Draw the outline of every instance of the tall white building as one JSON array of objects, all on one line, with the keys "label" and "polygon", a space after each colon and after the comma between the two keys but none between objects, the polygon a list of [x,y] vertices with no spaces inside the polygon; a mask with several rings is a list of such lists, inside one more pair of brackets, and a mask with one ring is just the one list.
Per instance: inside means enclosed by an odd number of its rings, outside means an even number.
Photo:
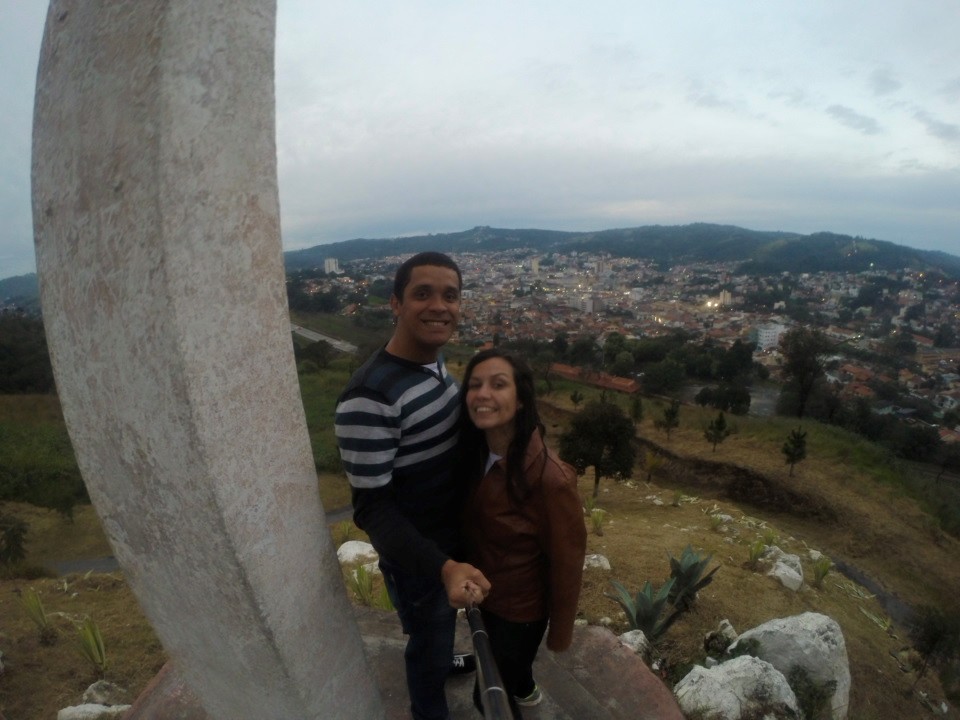
[{"label": "tall white building", "polygon": [[332,273],[334,274],[338,274],[342,271],[340,271],[338,259],[334,258],[325,258],[324,263],[324,272],[328,274]]},{"label": "tall white building", "polygon": [[780,337],[787,329],[785,325],[778,323],[766,323],[768,324],[759,325],[755,330],[757,338],[756,341],[758,350],[762,351],[778,347]]}]

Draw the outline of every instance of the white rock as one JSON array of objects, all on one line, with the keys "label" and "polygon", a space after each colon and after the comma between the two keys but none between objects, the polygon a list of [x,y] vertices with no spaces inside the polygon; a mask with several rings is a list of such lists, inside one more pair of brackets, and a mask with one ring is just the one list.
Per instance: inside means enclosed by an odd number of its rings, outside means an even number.
[{"label": "white rock", "polygon": [[802,577],[802,565],[799,556],[792,554],[788,554],[776,546],[770,546],[763,552],[762,558],[772,563],[783,563],[792,569]]},{"label": "white rock", "polygon": [[610,570],[611,568],[609,561],[605,556],[598,554],[590,554],[585,557],[583,569],[593,568],[597,568],[605,570]]},{"label": "white rock", "polygon": [[803,578],[802,574],[798,574],[794,568],[787,564],[778,560],[771,570],[766,574],[780,581],[783,586],[795,592],[799,590],[803,584]]},{"label": "white rock", "polygon": [[810,549],[808,553],[809,559],[814,562],[820,560],[824,555],[819,551],[814,549]]},{"label": "white rock", "polygon": [[820,685],[835,681],[836,687],[830,704],[832,720],[843,720],[847,716],[851,678],[845,642],[839,624],[823,614],[807,612],[797,616],[772,620],[742,634],[727,652],[733,651],[742,642],[755,639],[758,643],[757,656],[773,664],[781,673],[788,675],[795,666],[801,667],[808,675],[811,681]]},{"label": "white rock", "polygon": [[642,630],[636,629],[624,633],[619,636],[619,640],[624,646],[628,647],[638,654],[646,658],[650,654],[651,646]]},{"label": "white rock", "polygon": [[799,718],[799,710],[796,698],[782,673],[765,661],[749,656],[740,656],[709,669],[699,666],[695,667],[674,687],[674,694],[685,716],[700,712],[704,717],[736,720],[762,709],[774,709],[778,711],[778,716],[792,713]]},{"label": "white rock", "polygon": [[357,563],[365,563],[377,561],[379,556],[371,544],[361,541],[352,540],[344,543],[338,548],[337,553],[338,559],[341,565]]},{"label": "white rock", "polygon": [[122,718],[125,713],[130,709],[131,705],[119,705],[107,706],[99,704],[90,703],[81,705],[67,707],[58,711],[57,720],[109,720]]},{"label": "white rock", "polygon": [[113,683],[103,680],[99,680],[88,687],[84,693],[82,699],[84,704],[96,704],[109,706],[126,704],[128,703],[127,690]]}]

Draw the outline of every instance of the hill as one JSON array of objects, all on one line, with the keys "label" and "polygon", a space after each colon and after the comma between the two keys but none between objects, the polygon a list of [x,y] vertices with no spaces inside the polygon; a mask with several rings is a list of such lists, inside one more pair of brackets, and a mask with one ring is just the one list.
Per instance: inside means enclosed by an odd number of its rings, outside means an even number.
[{"label": "hill", "polygon": [[15,307],[32,314],[39,313],[39,294],[38,279],[35,273],[16,276],[0,280],[0,309],[9,306]]},{"label": "hill", "polygon": [[[287,272],[322,266],[327,257],[342,261],[402,255],[441,248],[450,253],[489,252],[526,248],[542,253],[605,252],[615,256],[649,260],[666,265],[725,262],[739,263],[740,272],[759,275],[786,272],[835,272],[896,271],[906,268],[939,272],[950,278],[960,278],[960,257],[945,252],[918,250],[886,241],[822,232],[806,235],[783,231],[759,231],[726,225],[696,223],[677,226],[657,225],[583,232],[575,232],[533,229],[506,229],[481,226],[460,232],[377,239],[358,238],[283,253]],[[0,307],[6,304],[22,307],[29,312],[39,311],[37,275],[29,274],[0,280]]]},{"label": "hill", "polygon": [[571,232],[531,229],[504,229],[482,226],[461,232],[388,239],[355,239],[284,253],[287,270],[322,266],[324,258],[336,258],[341,261],[414,253],[424,250],[442,248],[448,252],[488,252],[525,248],[544,253],[605,252],[616,256],[650,260],[665,264],[679,264],[725,262],[740,263],[741,271],[752,274],[831,271],[839,272],[894,271],[906,268],[940,272],[949,277],[960,277],[960,257],[941,252],[918,250],[884,241],[823,232],[807,235],[788,232],[756,231],[734,226],[697,223],[683,226],[647,226],[586,232]]},{"label": "hill", "polygon": [[[579,617],[619,633],[628,629],[616,605],[606,595],[614,578],[636,593],[647,579],[659,587],[669,573],[668,556],[678,556],[687,544],[721,568],[692,608],[657,643],[660,670],[668,684],[681,678],[693,663],[704,660],[703,636],[727,618],[740,633],[770,619],[811,611],[826,614],[842,626],[852,677],[850,717],[859,720],[928,717],[917,689],[939,702],[945,694],[933,671],[919,680],[903,660],[910,641],[893,600],[914,607],[930,603],[952,608],[960,571],[954,560],[960,547],[955,539],[941,535],[917,506],[863,465],[870,448],[829,445],[835,429],[811,426],[811,455],[791,478],[779,455],[779,444],[790,421],[740,420],[742,430],[713,451],[703,439],[698,409],[685,407],[681,426],[667,443],[653,426],[654,400],[638,429],[640,438],[670,459],[648,482],[644,468],[638,465],[630,481],[618,483],[603,478],[598,506],[606,512],[603,535],[589,532],[588,550],[608,557],[612,571],[589,570],[585,575]],[[109,679],[126,686],[135,697],[162,664],[165,657],[119,573],[74,575],[62,579],[0,580],[0,636],[8,669],[0,686],[0,711],[12,718],[47,718],[66,704],[74,704],[94,676],[69,641],[71,622],[58,614],[54,622],[63,637],[54,647],[40,645],[36,630],[19,607],[14,590],[35,586],[51,613],[90,614],[100,626],[110,659]],[[91,507],[80,508],[73,522],[50,511],[7,505],[2,509],[24,515],[34,531],[30,560],[43,563],[100,556],[108,552]],[[761,539],[801,556],[808,583],[797,592],[789,591],[747,563],[751,544]],[[820,586],[813,584],[809,551],[820,550],[838,565],[857,567],[876,589],[848,580],[835,568]],[[553,444],[573,413],[572,403],[559,392],[543,399],[541,410]],[[341,474],[320,474],[320,487],[326,508],[342,505],[346,481]],[[330,527],[335,540],[362,539],[362,533],[346,523]],[[754,484],[739,502],[731,499],[736,480],[747,472]],[[788,493],[800,501],[772,507],[770,498]],[[580,479],[581,496],[588,497],[594,481],[589,473]]]}]

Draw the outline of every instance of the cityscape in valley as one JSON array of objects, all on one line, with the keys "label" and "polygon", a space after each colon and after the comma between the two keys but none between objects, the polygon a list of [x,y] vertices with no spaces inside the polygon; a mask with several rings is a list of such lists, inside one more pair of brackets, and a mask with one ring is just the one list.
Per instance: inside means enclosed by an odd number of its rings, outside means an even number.
[{"label": "cityscape in valley", "polygon": [[[592,378],[611,387],[624,392],[674,390],[676,384],[652,387],[644,381],[648,374],[663,382],[660,364],[670,359],[640,350],[658,338],[671,338],[690,343],[721,350],[750,343],[761,376],[779,380],[781,337],[793,327],[816,328],[833,346],[825,363],[824,384],[836,402],[867,402],[874,413],[886,414],[933,429],[944,444],[960,441],[960,282],[936,271],[910,269],[852,272],[780,272],[767,275],[743,274],[740,262],[674,264],[588,252],[544,253],[534,248],[513,248],[501,251],[452,253],[464,273],[463,306],[458,341],[467,345],[538,342],[573,349],[571,364],[555,364],[557,374],[593,369]],[[402,255],[345,261],[327,256],[322,266],[289,273],[291,308],[321,309],[358,317],[364,314],[383,312],[392,274]]]}]

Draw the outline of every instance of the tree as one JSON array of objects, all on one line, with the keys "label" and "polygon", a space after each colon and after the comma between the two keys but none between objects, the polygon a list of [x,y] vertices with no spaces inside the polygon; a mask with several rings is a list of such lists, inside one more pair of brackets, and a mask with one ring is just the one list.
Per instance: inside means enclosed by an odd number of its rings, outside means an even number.
[{"label": "tree", "polygon": [[584,396],[579,390],[575,390],[571,393],[570,398],[576,408],[584,400]]},{"label": "tree", "polygon": [[643,387],[646,394],[662,394],[679,388],[684,382],[686,375],[685,367],[672,356],[662,361],[650,364],[644,367]]},{"label": "tree", "polygon": [[714,453],[718,444],[722,442],[732,433],[726,422],[723,411],[720,411],[715,419],[711,421],[704,433],[705,439],[712,444]]},{"label": "tree", "polygon": [[669,441],[672,430],[679,426],[679,416],[680,404],[679,400],[673,400],[668,407],[664,408],[662,418],[655,420],[654,424],[657,429],[665,432]]},{"label": "tree", "polygon": [[551,346],[555,356],[559,361],[565,358],[569,347],[568,337],[565,332],[558,332],[551,344]]},{"label": "tree", "polygon": [[559,439],[560,458],[574,467],[578,475],[583,475],[588,467],[593,466],[595,470],[593,497],[597,497],[601,478],[605,476],[628,477],[632,472],[635,459],[635,430],[632,422],[617,405],[594,401],[587,404],[572,420],[569,428]]},{"label": "tree", "polygon": [[0,564],[7,565],[15,564],[24,560],[26,556],[24,544],[28,529],[28,525],[22,520],[12,515],[0,514]]},{"label": "tree", "polygon": [[52,368],[45,336],[43,322],[39,319],[20,313],[0,312],[0,394],[47,394],[55,391]]},{"label": "tree", "polygon": [[938,608],[923,606],[915,615],[909,631],[915,650],[921,655],[922,663],[917,672],[917,681],[922,677],[930,666],[946,665],[960,657],[960,616],[956,613],[946,613]]},{"label": "tree", "polygon": [[648,449],[645,454],[644,463],[646,471],[647,471],[646,480],[649,483],[652,479],[653,474],[661,467],[665,464],[665,460],[664,456],[650,449]]},{"label": "tree", "polygon": [[719,410],[737,415],[745,415],[749,410],[751,402],[751,396],[749,390],[742,385],[724,384],[716,388],[704,387],[695,396],[694,401],[701,406],[710,405]]},{"label": "tree", "polygon": [[639,394],[634,394],[631,400],[630,407],[630,416],[636,427],[642,422],[644,411],[642,400]]},{"label": "tree", "polygon": [[588,368],[595,368],[598,364],[598,359],[600,356],[600,348],[593,336],[579,337],[569,349],[568,354],[570,363],[576,366]]},{"label": "tree", "polygon": [[779,346],[782,357],[782,370],[785,377],[795,385],[798,397],[797,408],[797,417],[802,418],[810,395],[818,379],[824,372],[824,364],[823,357],[832,347],[830,342],[822,332],[802,327],[798,327],[788,331],[781,337]]},{"label": "tree", "polygon": [[786,463],[790,465],[790,470],[789,475],[792,476],[795,464],[806,458],[806,439],[807,433],[799,427],[789,434],[787,439],[782,448],[782,452],[786,458]]},{"label": "tree", "polygon": [[617,354],[608,367],[609,373],[615,376],[626,377],[630,375],[634,369],[634,361],[633,356],[629,351],[623,350]]}]

